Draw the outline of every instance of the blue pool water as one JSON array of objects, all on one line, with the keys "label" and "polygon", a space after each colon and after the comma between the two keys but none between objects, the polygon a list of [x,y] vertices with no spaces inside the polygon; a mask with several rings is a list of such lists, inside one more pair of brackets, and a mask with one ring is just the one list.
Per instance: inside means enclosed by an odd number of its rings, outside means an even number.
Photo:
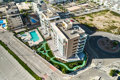
[{"label": "blue pool water", "polygon": [[39,38],[36,32],[35,31],[31,31],[33,32],[30,32],[31,38],[32,36],[31,40],[35,42],[39,40]]},{"label": "blue pool water", "polygon": [[0,24],[3,24],[3,20],[0,20]]},{"label": "blue pool water", "polygon": [[4,24],[2,24],[3,29],[5,27],[7,26]]},{"label": "blue pool water", "polygon": [[31,17],[30,18],[31,22],[33,23],[37,23],[37,21]]}]

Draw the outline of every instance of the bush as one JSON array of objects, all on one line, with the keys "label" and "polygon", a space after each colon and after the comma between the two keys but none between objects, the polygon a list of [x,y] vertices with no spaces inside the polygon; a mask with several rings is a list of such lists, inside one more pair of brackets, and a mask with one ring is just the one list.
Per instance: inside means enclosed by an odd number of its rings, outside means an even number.
[{"label": "bush", "polygon": [[60,67],[59,66],[55,64],[54,66],[59,69]]},{"label": "bush", "polygon": [[54,56],[51,50],[50,52],[49,50],[48,54],[50,57],[54,57]]},{"label": "bush", "polygon": [[46,44],[46,49],[49,50],[50,49],[47,43]]},{"label": "bush", "polygon": [[116,71],[118,70],[111,70],[109,74],[109,75],[113,77],[116,76],[117,76],[117,75]]},{"label": "bush", "polygon": [[65,73],[66,73],[66,72],[65,68],[62,68],[62,72]]}]

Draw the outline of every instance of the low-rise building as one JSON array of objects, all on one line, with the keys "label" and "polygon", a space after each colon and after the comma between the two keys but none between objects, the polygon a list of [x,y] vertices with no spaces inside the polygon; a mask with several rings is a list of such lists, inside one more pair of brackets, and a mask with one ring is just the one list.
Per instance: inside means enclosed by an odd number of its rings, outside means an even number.
[{"label": "low-rise building", "polygon": [[24,27],[23,24],[23,22],[20,16],[19,15],[15,15],[13,16],[9,16],[8,19],[8,24],[9,22],[8,26],[12,29],[19,29],[23,27]]},{"label": "low-rise building", "polygon": [[32,3],[28,3],[23,2],[15,4],[17,5],[19,11],[24,10],[30,10],[31,4]]},{"label": "low-rise building", "polygon": [[10,2],[6,8],[7,17],[8,21],[8,27],[10,27],[12,29],[18,29],[24,27],[24,25],[21,17],[19,12],[18,7],[17,7],[15,2]]},{"label": "low-rise building", "polygon": [[19,12],[18,7],[17,7],[15,2],[10,2],[6,7],[6,11],[7,15],[8,15],[11,16],[9,15],[19,14]]}]

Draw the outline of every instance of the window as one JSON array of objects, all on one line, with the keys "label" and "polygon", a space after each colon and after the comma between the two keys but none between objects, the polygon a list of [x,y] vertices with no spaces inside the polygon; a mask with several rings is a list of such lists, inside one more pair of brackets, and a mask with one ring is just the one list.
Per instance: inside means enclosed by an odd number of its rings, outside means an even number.
[{"label": "window", "polygon": [[73,40],[76,41],[78,41],[78,39]]},{"label": "window", "polygon": [[77,49],[75,48],[74,48],[73,51]]},{"label": "window", "polygon": [[75,43],[72,44],[75,45],[79,43],[77,42]]},{"label": "window", "polygon": [[78,46],[73,46],[73,48],[76,48]]}]

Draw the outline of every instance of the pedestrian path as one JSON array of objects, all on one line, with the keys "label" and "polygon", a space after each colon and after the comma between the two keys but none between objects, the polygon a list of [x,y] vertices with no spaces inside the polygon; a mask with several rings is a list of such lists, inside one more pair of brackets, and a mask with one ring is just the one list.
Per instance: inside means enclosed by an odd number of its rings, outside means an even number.
[{"label": "pedestrian path", "polygon": [[[68,70],[70,71],[74,71],[78,69],[79,68],[84,67],[86,64],[86,56],[85,58],[82,65],[75,66],[75,67],[71,69],[72,68],[70,68],[65,64],[61,62],[55,60],[55,57],[50,57],[48,54],[48,52],[51,50],[47,50],[46,47],[47,42],[43,42],[42,45],[42,47],[41,45],[39,49],[38,47],[38,52],[39,52],[45,55],[50,58],[51,61],[55,63],[59,64],[63,66]],[[43,47],[45,51],[41,51],[41,50]]]}]

